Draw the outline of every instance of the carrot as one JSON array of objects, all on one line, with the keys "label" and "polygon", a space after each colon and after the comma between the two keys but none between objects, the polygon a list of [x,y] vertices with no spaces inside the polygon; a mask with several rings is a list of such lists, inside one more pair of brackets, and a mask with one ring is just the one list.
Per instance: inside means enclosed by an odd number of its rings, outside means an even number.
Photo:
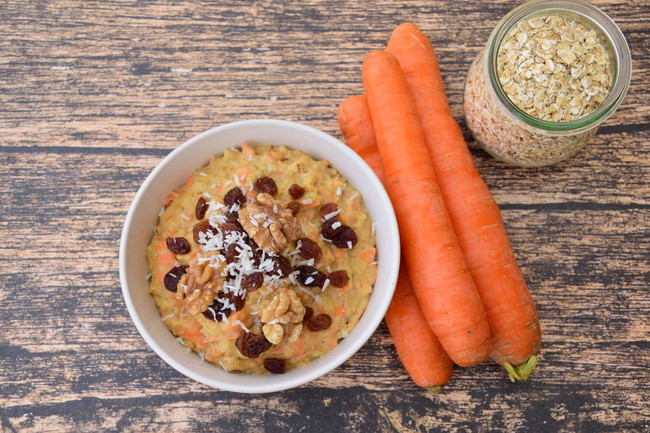
[{"label": "carrot", "polygon": [[[394,295],[385,317],[386,322],[400,360],[412,379],[417,385],[434,392],[440,390],[451,378],[453,363],[442,347],[438,339],[429,326],[414,294],[409,277],[402,261]],[[373,127],[365,95],[357,95],[346,98],[339,106],[338,120],[341,131],[348,145],[365,160],[382,182],[384,182],[383,168],[379,156]],[[365,261],[375,260],[375,248],[359,253],[358,257]],[[372,258],[365,260],[360,256],[372,251]]]},{"label": "carrot", "polygon": [[460,366],[471,366],[484,360],[490,355],[490,336],[486,316],[445,207],[425,143],[421,127],[404,76],[396,59],[386,51],[374,51],[366,57],[363,66],[363,82],[385,176],[385,187],[393,203],[401,234],[403,252],[416,296],[429,325],[452,360]]},{"label": "carrot", "polygon": [[438,339],[428,326],[425,318],[415,296],[405,267],[401,266],[394,295],[385,317],[386,323],[401,361],[413,381],[419,386],[435,391],[440,389],[451,379],[453,365],[451,360],[442,347]]},{"label": "carrot", "polygon": [[412,23],[404,23],[394,30],[387,48],[398,60],[404,73],[422,125],[425,139],[439,183],[443,198],[486,312],[492,337],[492,358],[507,369],[513,379],[525,380],[534,370],[541,341],[541,331],[535,306],[519,269],[504,227],[499,208],[478,171],[459,127],[451,114],[434,50],[428,38]]},{"label": "carrot", "polygon": [[347,145],[355,151],[371,168],[382,182],[384,177],[381,160],[377,151],[375,134],[365,95],[354,95],[346,99],[339,105],[338,112],[338,121],[341,132],[345,139]]}]

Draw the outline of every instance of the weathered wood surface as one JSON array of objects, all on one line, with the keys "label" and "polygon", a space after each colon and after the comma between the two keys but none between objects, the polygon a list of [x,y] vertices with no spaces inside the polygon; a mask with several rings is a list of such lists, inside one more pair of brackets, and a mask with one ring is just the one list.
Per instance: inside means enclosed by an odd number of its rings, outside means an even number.
[{"label": "weathered wood surface", "polygon": [[650,432],[650,238],[649,234],[650,124],[650,8],[646,1],[592,1],[614,18],[628,38],[634,58],[634,76],[629,96],[588,147],[568,162],[549,168],[524,170],[504,166],[473,147],[477,165],[500,203],[514,249],[538,305],[544,336],[541,364],[528,383],[511,384],[494,363],[458,370],[446,390],[432,396],[414,386],[401,367],[384,324],[356,356],[329,375],[297,389],[268,395],[246,396],[211,389],[191,381],[170,368],[147,347],[130,320],[121,296],[117,262],[120,230],[132,198],[147,174],[169,151],[198,132],[232,120],[269,117],[300,121],[340,137],[335,120],[336,105],[345,97],[361,91],[360,65],[367,51],[383,47],[392,28],[404,20],[416,22],[436,45],[454,116],[462,122],[462,89],[466,70],[499,18],[519,3],[514,1],[237,1],[213,2],[115,1],[0,1],[0,404],[0,432],[98,431],[337,432]]}]

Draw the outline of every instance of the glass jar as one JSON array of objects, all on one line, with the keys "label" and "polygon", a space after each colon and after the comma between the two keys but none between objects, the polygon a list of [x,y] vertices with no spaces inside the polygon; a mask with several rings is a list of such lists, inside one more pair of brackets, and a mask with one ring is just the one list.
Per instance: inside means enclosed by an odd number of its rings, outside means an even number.
[{"label": "glass jar", "polygon": [[[600,10],[580,0],[533,0],[514,9],[502,19],[493,31],[487,43],[470,67],[464,93],[464,114],[468,128],[480,146],[495,158],[512,165],[527,167],[534,167],[554,164],[571,156],[584,146],[596,132],[600,124],[612,115],[619,106],[627,92],[631,78],[631,58],[629,48],[623,34],[613,21]],[[525,50],[517,52],[512,46],[529,47],[527,37],[522,29],[531,29],[530,24],[562,22],[562,19],[593,29],[601,46],[607,54],[607,75],[611,74],[608,90],[602,94],[603,102],[589,112],[579,113],[580,118],[549,120],[545,113],[549,106],[542,104],[542,115],[529,114],[536,108],[523,108],[513,102],[517,95],[505,91],[502,82],[510,80],[509,72],[505,72],[503,65],[507,46],[514,68],[525,64],[527,56],[533,58],[530,62],[532,68],[539,66],[548,68],[549,72],[540,72],[540,68],[534,69],[540,76],[524,71],[521,80],[535,79],[550,80],[559,67],[556,62],[544,63],[544,59]],[[554,106],[558,117],[569,112],[578,112],[573,102],[556,96]],[[573,68],[576,56],[568,52],[560,52],[568,63],[560,65],[572,78],[576,74],[580,77],[579,67]],[[528,99],[534,86],[542,91],[533,92],[533,96],[542,98],[549,93],[542,85],[531,83],[527,93],[521,93],[521,98]],[[566,43],[564,35],[556,46],[560,51]],[[569,44],[568,51],[577,50],[576,44]],[[583,97],[588,92],[578,92],[578,101]],[[520,105],[526,104],[530,107],[531,103],[516,99]],[[503,44],[501,64],[497,61]],[[544,42],[550,47],[558,41]],[[595,67],[588,66],[590,72],[598,65],[591,60]],[[566,85],[574,87],[574,78]],[[512,41],[515,34],[517,39],[514,44],[505,41]],[[544,40],[536,35],[533,41]],[[561,87],[558,94],[567,94]],[[527,85],[517,83],[517,88]]]}]

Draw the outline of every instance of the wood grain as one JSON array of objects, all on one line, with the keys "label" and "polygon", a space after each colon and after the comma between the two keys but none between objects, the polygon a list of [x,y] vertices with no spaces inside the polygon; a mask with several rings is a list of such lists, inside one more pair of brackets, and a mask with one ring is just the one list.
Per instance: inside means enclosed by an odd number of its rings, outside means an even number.
[{"label": "wood grain", "polygon": [[519,3],[512,1],[249,1],[198,2],[138,1],[0,1],[0,405],[0,432],[156,431],[215,432],[639,432],[650,432],[650,259],[650,150],[650,59],[650,8],[646,1],[591,1],[618,22],[632,49],[634,74],[628,97],[591,143],[572,159],[553,167],[523,170],[504,166],[470,144],[480,170],[500,204],[513,247],[539,309],[544,338],[539,369],[527,383],[510,384],[499,367],[491,363],[457,371],[445,391],[431,395],[414,386],[400,365],[384,324],[352,359],[330,374],[298,389],[268,395],[246,396],[206,388],[177,373],[148,348],[135,329],[122,300],[118,272],[118,244],[124,217],[139,185],[162,158],[182,142],[207,128],[234,120],[267,117],[299,121],[337,136],[336,106],[344,97],[361,91],[360,64],[368,51],[384,47],[391,30],[402,21],[413,21],[431,38],[439,57],[452,111],[467,134],[462,118],[462,93],[466,70],[500,18]]}]

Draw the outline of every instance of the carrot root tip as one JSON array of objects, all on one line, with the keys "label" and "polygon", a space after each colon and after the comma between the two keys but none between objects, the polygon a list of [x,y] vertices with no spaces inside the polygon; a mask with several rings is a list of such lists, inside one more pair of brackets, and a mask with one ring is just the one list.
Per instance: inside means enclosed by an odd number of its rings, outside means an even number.
[{"label": "carrot root tip", "polygon": [[513,383],[517,380],[526,381],[533,372],[538,362],[537,357],[533,355],[525,362],[521,364],[514,366],[506,361],[503,366],[509,374],[509,378]]},{"label": "carrot root tip", "polygon": [[441,391],[444,387],[444,385],[439,385],[437,386],[427,387],[426,390],[431,393],[436,393]]}]

